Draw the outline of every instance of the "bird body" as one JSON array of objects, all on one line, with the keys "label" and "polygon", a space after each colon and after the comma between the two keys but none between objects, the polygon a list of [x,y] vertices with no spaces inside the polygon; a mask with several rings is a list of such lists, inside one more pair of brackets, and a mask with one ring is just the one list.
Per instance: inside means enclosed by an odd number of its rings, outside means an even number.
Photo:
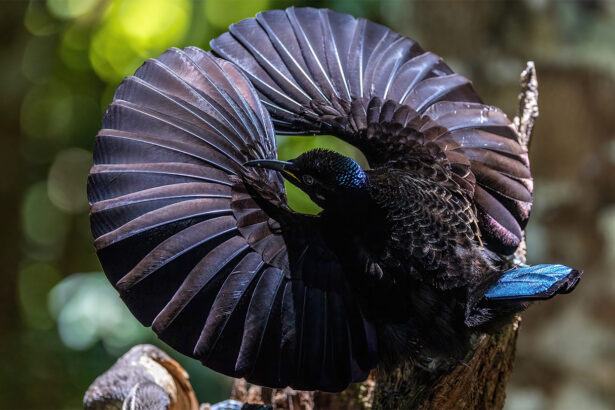
[{"label": "bird body", "polygon": [[[398,346],[382,339],[378,345],[391,344],[386,350],[392,362],[401,357],[423,364],[431,357],[455,357],[463,354],[468,342],[469,328],[483,324],[490,317],[477,317],[473,309],[488,287],[496,283],[500,273],[494,263],[495,255],[482,248],[474,232],[476,221],[470,200],[443,169],[433,171],[433,157],[430,165],[416,160],[412,167],[396,168],[399,162],[371,170],[362,170],[356,162],[331,151],[317,149],[302,155],[290,165],[295,182],[325,209],[321,214],[324,240],[337,256],[367,319],[378,327],[404,333]],[[316,180],[335,188],[313,187]],[[306,186],[302,179],[309,174],[312,186]],[[383,329],[378,334],[389,334]]]},{"label": "bird body", "polygon": [[[435,372],[459,361],[470,346],[471,337],[526,307],[528,301],[571,291],[580,278],[580,272],[560,265],[509,268],[509,262],[522,238],[532,202],[532,184],[526,148],[519,144],[516,130],[501,110],[483,104],[469,82],[415,42],[375,23],[328,10],[294,8],[265,12],[230,27],[230,31],[212,41],[212,53],[195,48],[173,49],[147,62],[119,86],[97,137],[88,189],[95,246],[104,271],[134,315],[169,345],[222,373],[271,387],[291,386],[298,389],[340,391],[350,383],[363,380],[374,367],[406,360]],[[289,161],[277,161],[275,133],[309,135],[327,132],[361,148],[371,167],[363,170],[354,160],[328,150],[311,150]],[[286,202],[283,177],[307,193],[323,210],[318,216],[295,213]]]}]

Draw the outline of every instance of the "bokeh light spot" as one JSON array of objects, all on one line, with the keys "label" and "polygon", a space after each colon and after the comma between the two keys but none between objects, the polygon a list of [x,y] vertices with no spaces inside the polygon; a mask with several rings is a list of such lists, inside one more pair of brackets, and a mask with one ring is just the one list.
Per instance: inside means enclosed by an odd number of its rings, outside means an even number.
[{"label": "bokeh light spot", "polygon": [[73,25],[64,32],[62,39],[60,50],[60,57],[67,67],[77,70],[83,70],[90,67],[90,63],[88,54],[89,36],[89,31],[84,29],[78,25]]},{"label": "bokeh light spot", "polygon": [[22,227],[27,240],[31,243],[45,247],[62,248],[68,229],[68,219],[66,215],[53,205],[48,195],[47,183],[43,182],[39,182],[31,186],[26,193],[22,205]]},{"label": "bokeh light spot", "polygon": [[99,0],[47,0],[47,7],[51,14],[63,19],[75,18],[87,13],[93,9],[98,4]]},{"label": "bokeh light spot", "polygon": [[42,263],[34,263],[26,266],[20,270],[18,278],[18,290],[21,307],[27,323],[31,328],[43,330],[53,327],[53,321],[49,313],[46,302],[47,294],[61,279],[60,275],[54,267],[48,264]]},{"label": "bokeh light spot", "polygon": [[170,46],[180,46],[189,26],[189,17],[191,13],[191,3],[187,0],[118,0],[113,2],[104,15],[102,24],[98,30],[93,36],[90,49],[90,60],[94,69],[99,76],[108,82],[117,82],[127,75],[131,75],[143,62],[147,57],[155,57]]},{"label": "bokeh light spot", "polygon": [[142,47],[158,47],[163,46],[174,40],[179,40],[187,29],[191,4],[186,0],[129,0],[120,2],[117,13],[117,22],[128,38],[139,42]]},{"label": "bokeh light spot", "polygon": [[226,30],[230,25],[246,18],[253,17],[257,13],[269,9],[269,0],[253,0],[249,1],[241,0],[227,0],[225,1],[207,1],[205,4],[205,11],[208,21],[215,27]]},{"label": "bokeh light spot", "polygon": [[54,287],[49,294],[49,308],[52,314],[57,319],[59,334],[64,344],[70,348],[77,350],[83,350],[92,346],[100,340],[111,353],[121,353],[131,345],[144,342],[150,338],[151,332],[138,323],[121,301],[116,292],[110,285],[102,273],[96,272],[71,275]]},{"label": "bokeh light spot", "polygon": [[[56,47],[57,41],[54,36],[32,36],[28,41],[23,52],[22,63],[22,72],[27,79],[33,83],[40,84],[47,81],[56,60]],[[40,63],[41,59],[45,61],[45,65]]]},{"label": "bokeh light spot", "polygon": [[92,166],[92,155],[89,151],[78,148],[72,148],[60,152],[56,157],[49,171],[48,186],[49,197],[52,203],[60,209],[68,213],[79,213],[87,210],[88,206],[86,191],[86,180],[89,168]]},{"label": "bokeh light spot", "polygon": [[143,63],[143,59],[134,48],[135,45],[127,38],[110,27],[105,26],[93,35],[89,56],[92,67],[98,76],[107,82],[113,83],[117,83],[124,77],[133,73],[139,65]]},{"label": "bokeh light spot", "polygon": [[51,80],[49,82],[33,86],[29,91],[25,97],[21,107],[21,126],[24,134],[33,139],[40,139],[54,140],[58,142],[66,142],[69,136],[69,130],[72,118],[72,110],[71,93],[68,87],[59,81]]},{"label": "bokeh light spot", "polygon": [[24,24],[30,33],[39,36],[44,36],[52,34],[58,31],[60,25],[47,10],[44,3],[36,1],[31,1],[28,6],[24,19]]}]

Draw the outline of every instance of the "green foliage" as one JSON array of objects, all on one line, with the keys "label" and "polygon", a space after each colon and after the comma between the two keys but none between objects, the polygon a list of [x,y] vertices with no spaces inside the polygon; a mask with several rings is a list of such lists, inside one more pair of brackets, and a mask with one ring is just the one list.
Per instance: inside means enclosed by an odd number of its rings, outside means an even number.
[{"label": "green foliage", "polygon": [[270,0],[253,0],[249,1],[241,0],[227,0],[225,1],[209,1],[205,2],[204,12],[209,23],[213,26],[221,30],[226,31],[227,27],[245,18],[252,17],[258,12],[269,9]]}]

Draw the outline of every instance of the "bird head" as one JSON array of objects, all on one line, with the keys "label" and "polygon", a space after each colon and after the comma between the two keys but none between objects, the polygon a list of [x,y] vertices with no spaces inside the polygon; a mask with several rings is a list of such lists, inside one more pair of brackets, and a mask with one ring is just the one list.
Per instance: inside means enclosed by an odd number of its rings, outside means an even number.
[{"label": "bird head", "polygon": [[290,182],[309,195],[312,200],[324,209],[344,201],[353,198],[359,193],[363,191],[367,178],[365,172],[357,162],[350,158],[326,149],[313,149],[302,154],[294,159],[284,161],[268,159],[248,161],[245,165],[270,169],[278,171]]}]

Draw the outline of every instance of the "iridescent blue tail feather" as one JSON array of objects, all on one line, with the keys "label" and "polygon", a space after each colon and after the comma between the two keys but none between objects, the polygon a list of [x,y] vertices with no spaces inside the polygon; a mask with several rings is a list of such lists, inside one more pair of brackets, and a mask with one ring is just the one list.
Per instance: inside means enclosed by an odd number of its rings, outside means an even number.
[{"label": "iridescent blue tail feather", "polygon": [[505,272],[500,278],[497,284],[490,288],[486,293],[485,298],[489,300],[527,300],[548,299],[557,294],[568,293],[574,289],[580,279],[582,272],[566,266],[557,264],[543,264],[539,265],[516,268]]}]

